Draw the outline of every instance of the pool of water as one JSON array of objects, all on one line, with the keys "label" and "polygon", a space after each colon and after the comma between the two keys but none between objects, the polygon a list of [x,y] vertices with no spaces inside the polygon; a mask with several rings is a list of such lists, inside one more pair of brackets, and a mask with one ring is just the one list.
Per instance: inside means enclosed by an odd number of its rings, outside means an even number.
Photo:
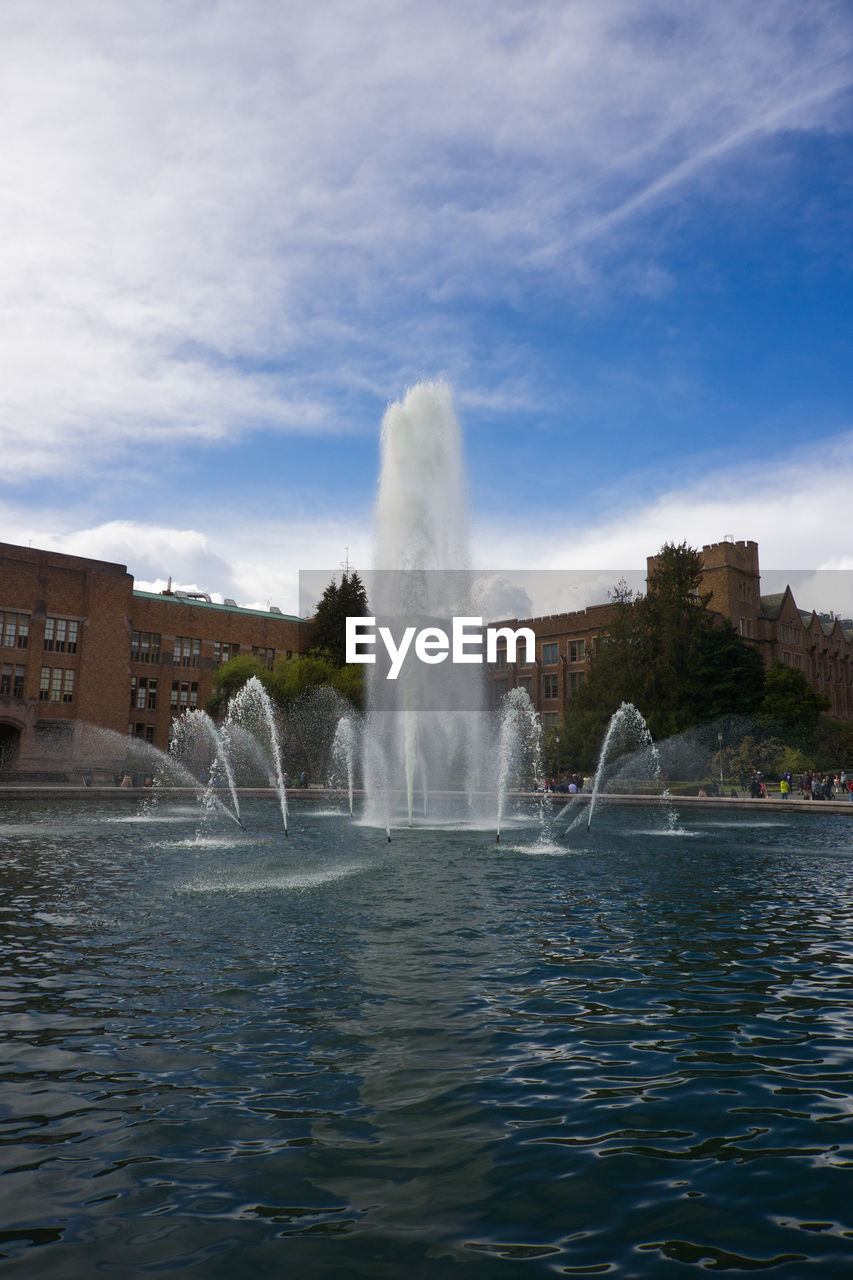
[{"label": "pool of water", "polygon": [[10,1275],[79,1280],[96,1274],[279,1278],[601,1275],[636,1277],[765,1270],[788,1277],[853,1275],[851,1076],[853,1032],[853,824],[842,815],[693,809],[668,833],[657,811],[601,806],[592,831],[573,830],[564,841],[522,816],[503,832],[415,829],[386,836],[307,802],[294,808],[287,840],[275,800],[247,803],[244,829],[189,807],[101,805],[82,799],[71,805],[4,802],[0,815],[0,1142],[0,1261]]}]

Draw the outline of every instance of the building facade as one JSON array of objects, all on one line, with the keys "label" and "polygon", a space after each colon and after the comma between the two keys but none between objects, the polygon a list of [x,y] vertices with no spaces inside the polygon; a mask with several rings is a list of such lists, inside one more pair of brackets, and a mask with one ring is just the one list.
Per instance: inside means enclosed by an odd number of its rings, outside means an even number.
[{"label": "building facade", "polygon": [[[758,546],[756,542],[727,540],[702,547],[703,574],[699,592],[710,595],[708,609],[731,622],[741,637],[759,649],[766,667],[777,661],[801,669],[812,688],[829,699],[829,714],[840,719],[853,719],[853,621],[798,608],[789,586],[781,595],[761,595]],[[572,694],[583,684],[587,665],[594,653],[598,636],[612,618],[611,605],[597,605],[578,612],[501,623],[512,628],[531,627],[536,635],[536,662],[529,668],[507,663],[505,650],[490,670],[491,692],[494,705],[513,687],[526,687],[545,728],[556,726]],[[654,565],[654,556],[647,558],[647,575]]]},{"label": "building facade", "polygon": [[124,565],[0,543],[0,772],[44,777],[68,773],[68,760],[89,760],[90,770],[109,769],[131,737],[168,751],[172,719],[186,710],[202,706],[212,693],[216,669],[236,655],[253,656],[270,669],[277,658],[299,656],[309,645],[310,624],[272,608],[267,611],[240,608],[232,601],[217,605],[204,593],[167,592],[155,594],[134,590],[133,579]]},{"label": "building facade", "polygon": [[[136,590],[125,565],[0,543],[0,774],[59,779],[69,775],[69,761],[89,761],[90,771],[108,771],[131,739],[168,751],[172,721],[187,710],[202,707],[211,694],[217,669],[236,655],[253,656],[270,669],[277,659],[297,657],[310,643],[310,623],[276,610],[243,609],[230,600],[218,605],[203,593],[166,592],[154,594]],[[702,592],[710,592],[709,609],[730,620],[745,641],[758,647],[767,667],[777,660],[801,670],[812,687],[829,699],[831,716],[853,720],[853,622],[799,608],[789,588],[780,594],[761,596],[757,543],[728,541],[703,546]],[[555,726],[574,693],[582,686],[599,636],[612,619],[613,605],[601,603],[576,612],[504,622],[509,628],[530,627],[536,636],[534,663],[508,662],[505,648],[488,671],[494,704],[513,688],[525,687],[546,728]]]}]

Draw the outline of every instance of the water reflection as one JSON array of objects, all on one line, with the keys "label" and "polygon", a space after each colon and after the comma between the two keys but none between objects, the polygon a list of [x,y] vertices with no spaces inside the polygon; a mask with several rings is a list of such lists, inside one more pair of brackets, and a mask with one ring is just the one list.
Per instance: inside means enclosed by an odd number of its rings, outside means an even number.
[{"label": "water reflection", "polygon": [[495,847],[488,833],[411,831],[388,846],[374,830],[296,808],[286,844],[275,802],[248,806],[245,833],[180,810],[131,817],[81,801],[67,810],[8,805],[0,835],[0,940],[5,1218],[0,1250],[22,1276],[77,1278],[108,1267],[134,1275],[182,1270],[219,1278],[249,1265],[261,1276],[440,1276],[464,1266],[479,1278],[524,1273],[660,1275],[662,1266],[840,1275],[853,1238],[848,1209],[851,1015],[850,825],[844,817],[797,814],[761,827],[691,815],[683,835],[661,840],[644,812],[601,807],[598,828],[560,854],[537,827],[513,826],[513,843]]}]

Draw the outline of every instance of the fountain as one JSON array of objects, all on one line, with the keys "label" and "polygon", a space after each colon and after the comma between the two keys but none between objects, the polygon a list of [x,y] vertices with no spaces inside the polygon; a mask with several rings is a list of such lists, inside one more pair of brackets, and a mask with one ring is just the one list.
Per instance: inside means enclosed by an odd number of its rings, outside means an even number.
[{"label": "fountain", "polygon": [[523,780],[526,773],[537,779],[541,776],[541,722],[525,689],[515,688],[507,694],[501,712],[500,729],[498,741],[498,773],[496,838],[499,843],[506,798],[509,792],[511,783]]},{"label": "fountain", "polygon": [[[626,738],[651,756],[653,778],[658,785],[661,801],[665,807],[668,825],[672,828],[675,823],[675,813],[670,804],[667,790],[661,785],[661,768],[660,753],[654,741],[643,716],[632,703],[623,702],[611,717],[603,740],[595,773],[587,815],[586,827],[589,832],[608,762],[616,746],[624,746]],[[564,836],[577,825],[577,817],[564,832]]]},{"label": "fountain", "polygon": [[288,835],[288,812],[286,787],[282,766],[281,749],[274,708],[266,691],[257,676],[252,676],[229,702],[225,726],[235,725],[249,729],[253,736],[263,735],[268,745],[274,780],[278,795],[285,837]]},{"label": "fountain", "polygon": [[[405,626],[450,628],[451,618],[473,613],[467,602],[470,587],[467,512],[460,434],[448,387],[442,383],[419,384],[386,412],[382,427],[382,461],[376,511],[376,548],[371,603],[378,620],[399,633]],[[487,794],[494,810],[494,775],[490,780],[485,685],[478,669],[455,663],[408,662],[398,679],[387,679],[388,668],[378,660],[368,671],[368,699],[363,756],[366,822],[385,827],[389,839],[392,822],[414,823],[416,788],[420,786],[423,813],[441,806],[459,819],[470,819]],[[465,797],[464,809],[455,808],[450,795]]]},{"label": "fountain", "polygon": [[349,815],[353,816],[354,804],[354,783],[357,742],[357,734],[354,717],[343,715],[336,726],[331,752],[332,782],[336,782],[338,774],[345,780],[348,799]]},{"label": "fountain", "polygon": [[[97,1273],[230,1276],[248,1267],[258,1280],[292,1274],[440,1280],[457,1275],[621,1274],[651,1280],[673,1271],[772,1269],[833,1280],[850,1268],[849,1161],[842,1128],[850,1001],[840,979],[850,966],[849,819],[823,805],[781,813],[763,804],[697,807],[692,829],[665,843],[638,806],[575,847],[502,842],[479,858],[469,832],[439,818],[495,819],[500,838],[512,784],[536,757],[540,726],[526,695],[513,690],[493,725],[476,678],[468,702],[454,685],[372,681],[366,734],[350,712],[338,715],[333,752],[351,810],[294,827],[288,844],[281,733],[308,732],[308,704],[280,723],[259,681],[249,682],[215,736],[201,715],[184,721],[184,748],[236,783],[248,760],[279,792],[243,798],[247,829],[197,835],[195,815],[176,805],[152,831],[151,812],[116,817],[115,793],[3,798],[0,838],[0,969],[4,975],[7,1200],[2,1251],[17,1277],[84,1277]],[[452,416],[444,393],[419,393],[386,418],[389,456],[407,433],[417,447],[415,471],[386,462],[410,493],[399,505],[390,490],[381,495],[383,559],[393,565],[393,537],[409,558],[382,603],[420,621],[453,613],[455,585],[440,566],[466,564],[462,533],[442,530],[440,467],[459,475]],[[588,826],[620,748],[634,744],[660,766],[641,712],[623,703],[608,726],[595,775]],[[351,821],[361,748],[373,821],[411,823],[406,857],[391,857],[368,824]],[[110,756],[138,759],[181,785],[198,785],[181,761],[114,735]],[[316,755],[324,751],[333,704],[325,699]]]},{"label": "fountain", "polygon": [[239,799],[228,748],[226,730],[220,731],[206,712],[201,709],[189,709],[173,724],[171,747],[172,754],[180,760],[197,759],[206,746],[211,757],[206,771],[208,775],[204,798],[205,807],[211,807],[220,802],[216,789],[223,776],[226,782],[233,806],[232,818],[241,826]]}]

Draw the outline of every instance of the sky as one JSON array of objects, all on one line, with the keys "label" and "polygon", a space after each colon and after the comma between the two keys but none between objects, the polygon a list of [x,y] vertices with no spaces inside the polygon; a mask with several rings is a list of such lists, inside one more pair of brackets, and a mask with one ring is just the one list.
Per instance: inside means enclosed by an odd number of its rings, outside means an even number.
[{"label": "sky", "polygon": [[133,7],[92,0],[6,0],[0,57],[3,97],[0,131],[0,540],[125,563],[144,590],[172,584],[297,613],[299,570],[370,566],[382,415],[420,379],[446,379],[463,433],[475,564],[618,575],[668,543],[756,539],[763,569],[799,575],[798,604],[853,613],[853,343],[853,9],[848,0],[467,0],[151,0]]}]

